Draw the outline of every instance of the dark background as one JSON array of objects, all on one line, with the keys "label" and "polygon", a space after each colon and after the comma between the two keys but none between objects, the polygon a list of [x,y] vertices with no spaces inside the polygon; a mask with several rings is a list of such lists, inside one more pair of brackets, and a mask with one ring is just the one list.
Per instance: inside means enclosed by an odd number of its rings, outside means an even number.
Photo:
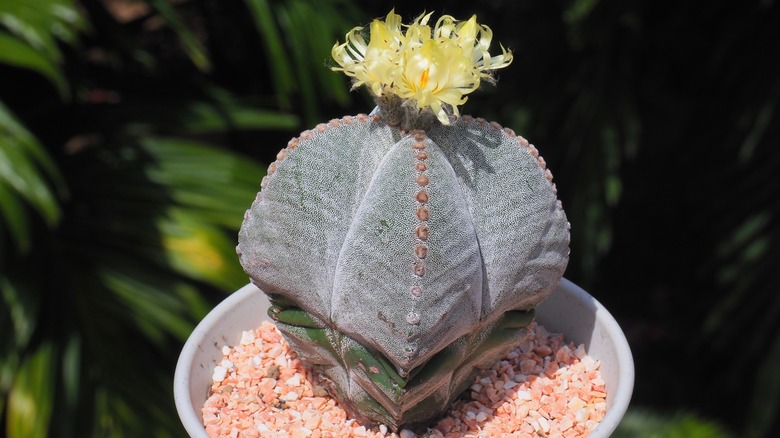
[{"label": "dark background", "polygon": [[[59,436],[183,436],[172,403],[172,375],[179,350],[197,321],[214,305],[246,281],[233,252],[237,226],[258,189],[265,168],[291,137],[319,122],[372,109],[364,92],[350,92],[346,79],[330,71],[330,47],[352,27],[388,14],[390,3],[337,0],[102,0],[10,0],[0,3],[0,347],[0,433],[10,437]],[[466,20],[474,13],[494,30],[493,49],[500,43],[514,52],[514,64],[497,72],[498,86],[483,85],[461,110],[509,126],[538,146],[552,171],[572,227],[572,258],[566,275],[591,293],[611,311],[627,334],[637,366],[633,403],[619,432],[624,436],[775,436],[780,430],[780,235],[779,70],[780,8],[774,1],[691,1],[591,0],[517,1],[488,0],[478,3],[426,1],[423,8]],[[421,2],[397,1],[394,8],[407,22],[422,12]]]}]

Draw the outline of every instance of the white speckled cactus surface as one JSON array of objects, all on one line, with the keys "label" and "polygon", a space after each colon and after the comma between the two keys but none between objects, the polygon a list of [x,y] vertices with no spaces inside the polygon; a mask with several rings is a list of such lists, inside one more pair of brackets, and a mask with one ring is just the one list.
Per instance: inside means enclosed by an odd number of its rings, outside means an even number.
[{"label": "white speckled cactus surface", "polygon": [[[568,261],[569,227],[549,171],[534,146],[501,125],[457,114],[457,107],[490,71],[512,61],[509,51],[493,58],[486,52],[491,38],[487,27],[442,17],[433,29],[426,24],[431,15],[419,16],[410,26],[403,25],[392,11],[385,21],[375,20],[370,29],[371,41],[366,45],[358,27],[347,35],[347,43],[334,47],[334,58],[356,84],[368,86],[380,106],[374,115],[349,116],[323,124],[291,141],[269,168],[257,198],[245,215],[237,249],[242,265],[254,283],[272,299],[269,313],[298,354],[317,371],[324,386],[358,419],[391,427],[423,424],[441,414],[468,385],[479,368],[489,367],[522,339],[536,307],[558,284]],[[377,68],[372,56],[393,61]],[[397,85],[405,80],[414,93],[409,94]],[[454,40],[457,50],[445,51]],[[433,52],[421,54],[428,45]]]}]

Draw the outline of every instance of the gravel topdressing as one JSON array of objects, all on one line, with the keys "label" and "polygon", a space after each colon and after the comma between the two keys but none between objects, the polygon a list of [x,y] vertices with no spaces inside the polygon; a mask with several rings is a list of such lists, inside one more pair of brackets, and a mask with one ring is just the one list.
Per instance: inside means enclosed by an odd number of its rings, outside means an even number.
[{"label": "gravel topdressing", "polygon": [[[561,334],[550,334],[541,326],[533,323],[527,338],[490,369],[478,374],[474,383],[453,405],[448,413],[421,436],[430,437],[585,437],[596,427],[606,413],[606,385],[599,372],[599,363],[585,353],[584,346],[566,342]],[[257,330],[244,332],[239,345],[222,347],[224,358],[214,369],[210,394],[202,410],[204,425],[209,436],[238,438],[255,437],[316,438],[375,437],[412,438],[417,435],[407,429],[393,434],[384,426],[368,428],[348,418],[335,399],[331,398],[317,382],[317,377],[308,369],[291,349],[273,324],[265,321]]]}]

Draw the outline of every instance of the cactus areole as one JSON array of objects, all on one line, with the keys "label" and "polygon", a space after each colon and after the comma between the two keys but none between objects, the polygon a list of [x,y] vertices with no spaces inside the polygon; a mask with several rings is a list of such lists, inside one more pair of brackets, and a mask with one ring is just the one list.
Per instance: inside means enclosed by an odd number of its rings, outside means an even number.
[{"label": "cactus areole", "polygon": [[372,22],[368,44],[360,28],[354,28],[332,52],[340,70],[353,78],[355,85],[366,85],[379,105],[372,115],[349,116],[324,123],[290,141],[261,183],[262,188],[243,221],[237,249],[241,263],[253,282],[269,296],[272,305],[268,312],[299,356],[317,372],[322,385],[356,418],[369,424],[383,424],[394,430],[425,425],[443,412],[472,382],[479,369],[488,368],[524,338],[536,306],[558,285],[568,262],[569,226],[550,173],[534,146],[501,125],[459,114],[457,108],[482,80],[491,80],[490,71],[510,64],[513,55],[502,47],[500,56],[489,55],[490,28],[477,24],[475,17],[461,23],[446,15],[429,27],[430,13],[405,26],[393,11],[385,19]]}]

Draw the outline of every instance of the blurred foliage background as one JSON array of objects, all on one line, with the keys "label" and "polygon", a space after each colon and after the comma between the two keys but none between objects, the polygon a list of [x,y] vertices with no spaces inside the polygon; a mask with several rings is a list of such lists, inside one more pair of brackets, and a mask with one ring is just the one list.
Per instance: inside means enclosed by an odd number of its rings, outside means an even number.
[{"label": "blurred foliage background", "polygon": [[[1,0],[0,11],[0,433],[7,437],[184,436],[172,400],[172,376],[179,351],[195,324],[220,300],[247,281],[234,254],[237,227],[256,193],[266,167],[291,136],[323,120],[372,109],[366,94],[350,91],[346,79],[328,69],[330,47],[352,27],[386,14],[392,5],[407,21],[421,12],[419,2],[362,2],[343,0]],[[516,56],[513,66],[499,72],[499,89],[488,85],[471,97],[463,110],[510,126],[539,146],[553,172],[572,225],[572,260],[566,275],[593,293],[615,315],[630,340],[638,374],[632,406],[616,437],[775,436],[780,430],[780,165],[779,72],[780,8],[774,0],[718,1],[581,0],[527,1],[488,0],[481,2],[426,1],[425,8],[464,19],[475,13]]]}]

